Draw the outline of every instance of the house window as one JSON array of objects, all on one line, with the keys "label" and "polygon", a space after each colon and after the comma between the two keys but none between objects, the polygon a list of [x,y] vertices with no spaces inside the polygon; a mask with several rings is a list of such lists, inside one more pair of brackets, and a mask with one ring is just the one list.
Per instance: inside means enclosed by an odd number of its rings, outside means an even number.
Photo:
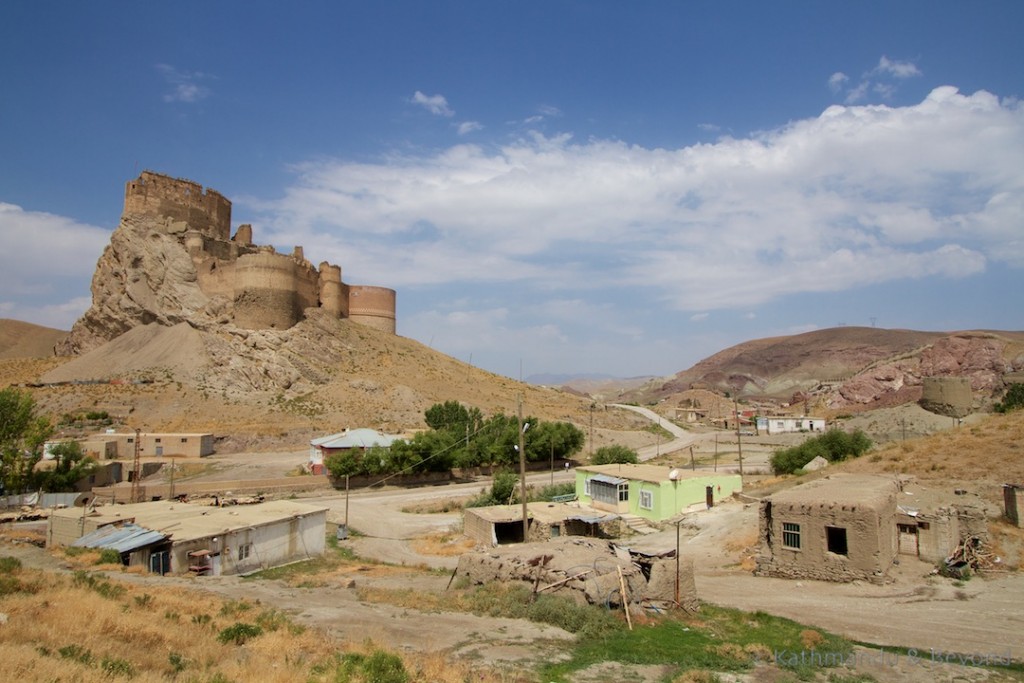
[{"label": "house window", "polygon": [[619,484],[618,487],[618,500],[621,502],[627,502],[629,498],[628,493],[628,484]]},{"label": "house window", "polygon": [[156,443],[161,443],[161,438],[158,437],[154,439]]},{"label": "house window", "polygon": [[653,509],[653,492],[646,490],[641,490],[639,493],[639,507],[643,509],[649,510]]},{"label": "house window", "polygon": [[251,542],[246,544],[243,544],[238,547],[238,554],[237,552],[239,562],[246,560],[250,555],[252,550],[252,546]]},{"label": "house window", "polygon": [[800,525],[795,523],[787,523],[783,522],[783,548],[798,549],[801,549]]},{"label": "house window", "polygon": [[841,555],[848,555],[848,550],[846,529],[838,527],[826,526],[826,533],[827,549],[829,552]]},{"label": "house window", "polygon": [[181,443],[187,443],[188,441],[189,440],[185,437],[184,437],[182,438],[181,439]]},{"label": "house window", "polygon": [[127,443],[134,443],[134,438],[128,438],[127,441]]},{"label": "house window", "polygon": [[585,479],[584,484],[584,495],[589,497],[592,496],[591,483],[591,479]]}]

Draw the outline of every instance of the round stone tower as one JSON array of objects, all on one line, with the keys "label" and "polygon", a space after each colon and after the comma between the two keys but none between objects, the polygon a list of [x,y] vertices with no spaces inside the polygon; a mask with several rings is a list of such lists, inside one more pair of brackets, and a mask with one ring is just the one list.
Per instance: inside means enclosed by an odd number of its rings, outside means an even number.
[{"label": "round stone tower", "polygon": [[396,332],[396,290],[381,287],[369,286],[350,285],[348,298],[349,306],[349,319],[364,325],[393,334]]}]

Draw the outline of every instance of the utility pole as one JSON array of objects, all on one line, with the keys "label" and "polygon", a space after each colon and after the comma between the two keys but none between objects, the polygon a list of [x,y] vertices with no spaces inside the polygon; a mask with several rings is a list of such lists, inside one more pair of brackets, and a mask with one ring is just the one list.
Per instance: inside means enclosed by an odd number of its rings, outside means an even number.
[{"label": "utility pole", "polygon": [[518,400],[518,444],[520,471],[520,487],[522,506],[523,542],[527,542],[529,529],[527,499],[526,472],[526,462],[524,436],[525,429],[524,428],[522,410],[522,394],[520,393]]},{"label": "utility pole", "polygon": [[140,429],[136,428],[135,433],[135,444],[133,462],[132,482],[131,491],[131,502],[136,503],[141,502],[140,480],[141,476],[140,451]]},{"label": "utility pole", "polygon": [[589,437],[590,458],[592,461],[594,452],[594,412],[596,404],[592,401],[590,408],[590,439]]},{"label": "utility pole", "polygon": [[740,420],[738,410],[738,403],[736,399],[734,399],[734,407],[736,422],[736,428],[738,452],[739,473],[742,478],[743,472],[743,465],[742,450],[741,437]]}]

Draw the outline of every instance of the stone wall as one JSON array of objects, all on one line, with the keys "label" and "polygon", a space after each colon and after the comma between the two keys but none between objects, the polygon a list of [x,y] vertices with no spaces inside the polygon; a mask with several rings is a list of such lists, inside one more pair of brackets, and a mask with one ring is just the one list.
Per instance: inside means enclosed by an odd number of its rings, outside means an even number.
[{"label": "stone wall", "polygon": [[970,381],[967,377],[924,377],[923,382],[923,392],[919,404],[930,412],[955,418],[962,418],[972,413],[973,397]]},{"label": "stone wall", "polygon": [[371,286],[350,285],[348,288],[349,318],[356,322],[393,334],[396,330],[396,294],[393,289]]}]

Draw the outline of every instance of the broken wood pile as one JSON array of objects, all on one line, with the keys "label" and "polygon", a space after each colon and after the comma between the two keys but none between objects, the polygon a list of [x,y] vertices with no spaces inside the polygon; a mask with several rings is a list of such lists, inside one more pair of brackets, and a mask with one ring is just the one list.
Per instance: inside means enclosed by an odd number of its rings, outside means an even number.
[{"label": "broken wood pile", "polygon": [[999,558],[987,549],[984,543],[978,537],[969,537],[962,540],[945,560],[943,575],[964,578],[965,570],[976,572],[983,570],[991,570],[999,567]]}]

